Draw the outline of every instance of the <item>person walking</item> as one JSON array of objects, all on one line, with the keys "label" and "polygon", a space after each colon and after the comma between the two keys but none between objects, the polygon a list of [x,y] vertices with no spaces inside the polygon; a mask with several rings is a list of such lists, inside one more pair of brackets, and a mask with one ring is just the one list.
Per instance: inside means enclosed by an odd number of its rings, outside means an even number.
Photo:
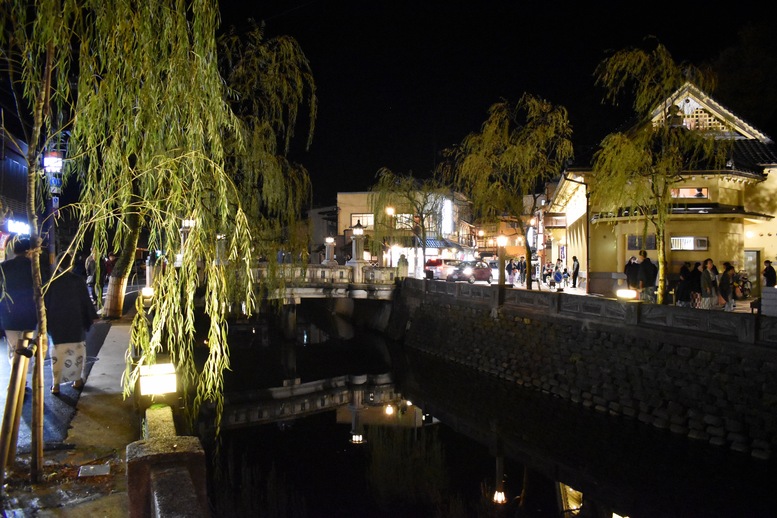
[{"label": "person walking", "polygon": [[580,267],[579,262],[576,256],[573,256],[572,271],[572,288],[576,288],[577,286],[577,281],[579,273],[579,269]]},{"label": "person walking", "polygon": [[720,277],[719,271],[716,265],[713,262],[711,269],[712,284],[713,294],[713,307],[717,307],[723,305],[720,298],[719,287],[718,285]]},{"label": "person walking", "polygon": [[624,273],[627,279],[627,284],[630,289],[639,289],[639,264],[636,257],[632,256],[627,262],[624,269]]},{"label": "person walking", "polygon": [[719,282],[719,292],[724,301],[724,311],[729,312],[733,311],[734,297],[733,289],[734,287],[734,270],[733,266],[729,264],[725,268]]},{"label": "person walking", "polygon": [[516,266],[513,259],[511,258],[508,262],[506,269],[508,276],[508,282],[509,284],[513,284],[515,280],[515,275],[517,267]]},{"label": "person walking", "polygon": [[655,288],[658,269],[647,256],[647,252],[644,250],[640,250],[639,255],[641,260],[638,264],[639,268],[638,273],[638,288],[641,294],[640,298],[641,300],[654,303],[656,299],[656,292]]},{"label": "person walking", "polygon": [[775,287],[777,284],[777,273],[772,265],[770,260],[766,260],[764,263],[764,268],[762,272],[765,287]]},{"label": "person walking", "polygon": [[72,272],[72,257],[64,252],[57,260],[58,270],[45,295],[48,329],[52,345],[49,350],[51,360],[52,378],[51,392],[57,396],[60,392],[60,384],[73,381],[73,388],[79,390],[84,387],[86,362],[86,334],[98,316],[89,296],[85,279]]},{"label": "person walking", "polygon": [[97,304],[97,298],[95,289],[97,268],[96,257],[96,252],[94,248],[91,248],[90,254],[85,261],[86,283],[89,296],[93,304]]},{"label": "person walking", "polygon": [[713,285],[714,278],[713,268],[714,264],[712,258],[708,258],[704,260],[701,278],[701,309],[711,310],[714,306],[713,298],[716,294]]},{"label": "person walking", "polygon": [[702,265],[700,262],[695,262],[690,274],[691,307],[697,309],[701,308],[701,294],[702,290],[701,287]]},{"label": "person walking", "polygon": [[521,256],[518,263],[519,281],[521,285],[525,285],[526,279],[526,275],[527,265],[525,257]]},{"label": "person walking", "polygon": [[0,263],[0,284],[2,284],[2,293],[0,297],[0,324],[4,332],[7,343],[7,351],[9,362],[13,362],[13,356],[19,339],[25,331],[34,331],[37,327],[37,312],[33,294],[32,265],[30,255],[30,242],[28,237],[16,237],[13,243],[13,258]]}]

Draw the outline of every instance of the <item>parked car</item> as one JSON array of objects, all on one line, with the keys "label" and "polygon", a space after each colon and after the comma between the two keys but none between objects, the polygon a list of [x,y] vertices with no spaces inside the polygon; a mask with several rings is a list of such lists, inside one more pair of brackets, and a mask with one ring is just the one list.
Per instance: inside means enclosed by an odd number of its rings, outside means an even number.
[{"label": "parked car", "polygon": [[445,259],[437,258],[427,260],[424,268],[427,279],[447,279],[448,275],[457,268],[461,261],[457,259]]},{"label": "parked car", "polygon": [[470,284],[476,281],[485,281],[489,284],[494,280],[491,267],[486,263],[482,261],[463,261],[458,266],[458,267],[447,276],[446,280],[451,282],[465,280],[469,282]]}]

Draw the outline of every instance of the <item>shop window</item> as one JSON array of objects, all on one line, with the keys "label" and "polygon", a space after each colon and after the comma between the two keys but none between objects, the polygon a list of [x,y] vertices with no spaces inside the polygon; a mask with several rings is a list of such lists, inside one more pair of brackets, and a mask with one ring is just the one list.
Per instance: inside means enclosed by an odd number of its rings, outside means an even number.
[{"label": "shop window", "polygon": [[351,227],[352,227],[359,223],[366,229],[372,229],[374,226],[374,215],[371,213],[351,213]]},{"label": "shop window", "polygon": [[627,236],[627,250],[656,250],[656,239],[655,234],[651,234],[647,235],[643,240],[643,235],[637,235],[631,234]]},{"label": "shop window", "polygon": [[682,236],[684,237],[670,237],[671,249],[673,251],[688,250],[708,250],[708,238],[705,237]]}]

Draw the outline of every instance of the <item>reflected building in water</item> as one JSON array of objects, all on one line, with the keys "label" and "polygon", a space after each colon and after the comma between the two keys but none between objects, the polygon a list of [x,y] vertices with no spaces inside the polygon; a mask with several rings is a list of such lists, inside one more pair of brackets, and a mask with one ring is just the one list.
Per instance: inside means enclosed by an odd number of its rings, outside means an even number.
[{"label": "reflected building in water", "polygon": [[[222,515],[251,513],[253,509],[284,505],[290,516],[427,516],[431,513],[453,516],[484,516],[489,515],[549,517],[570,516],[692,517],[771,516],[776,503],[771,488],[775,479],[773,466],[704,445],[695,444],[633,421],[600,413],[384,341],[380,336],[353,332],[349,340],[340,340],[315,321],[316,309],[305,308],[298,316],[299,329],[297,342],[280,341],[271,328],[232,328],[252,339],[233,340],[233,370],[225,380],[227,393],[221,441],[221,476],[212,480],[214,503]],[[446,506],[428,495],[445,494]],[[417,473],[423,472],[427,482],[418,482]],[[396,496],[400,487],[408,495]]]}]

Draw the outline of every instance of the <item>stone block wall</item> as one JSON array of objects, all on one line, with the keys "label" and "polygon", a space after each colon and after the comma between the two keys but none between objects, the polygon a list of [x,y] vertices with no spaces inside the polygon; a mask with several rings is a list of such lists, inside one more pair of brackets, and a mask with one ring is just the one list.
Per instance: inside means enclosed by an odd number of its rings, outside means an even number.
[{"label": "stone block wall", "polygon": [[404,282],[398,304],[406,317],[404,345],[456,362],[516,384],[584,405],[592,410],[625,416],[700,441],[704,441],[763,459],[769,458],[777,445],[777,349],[774,339],[775,322],[765,317],[634,303],[558,293],[511,290],[500,293],[498,287],[453,285],[412,279]]}]

